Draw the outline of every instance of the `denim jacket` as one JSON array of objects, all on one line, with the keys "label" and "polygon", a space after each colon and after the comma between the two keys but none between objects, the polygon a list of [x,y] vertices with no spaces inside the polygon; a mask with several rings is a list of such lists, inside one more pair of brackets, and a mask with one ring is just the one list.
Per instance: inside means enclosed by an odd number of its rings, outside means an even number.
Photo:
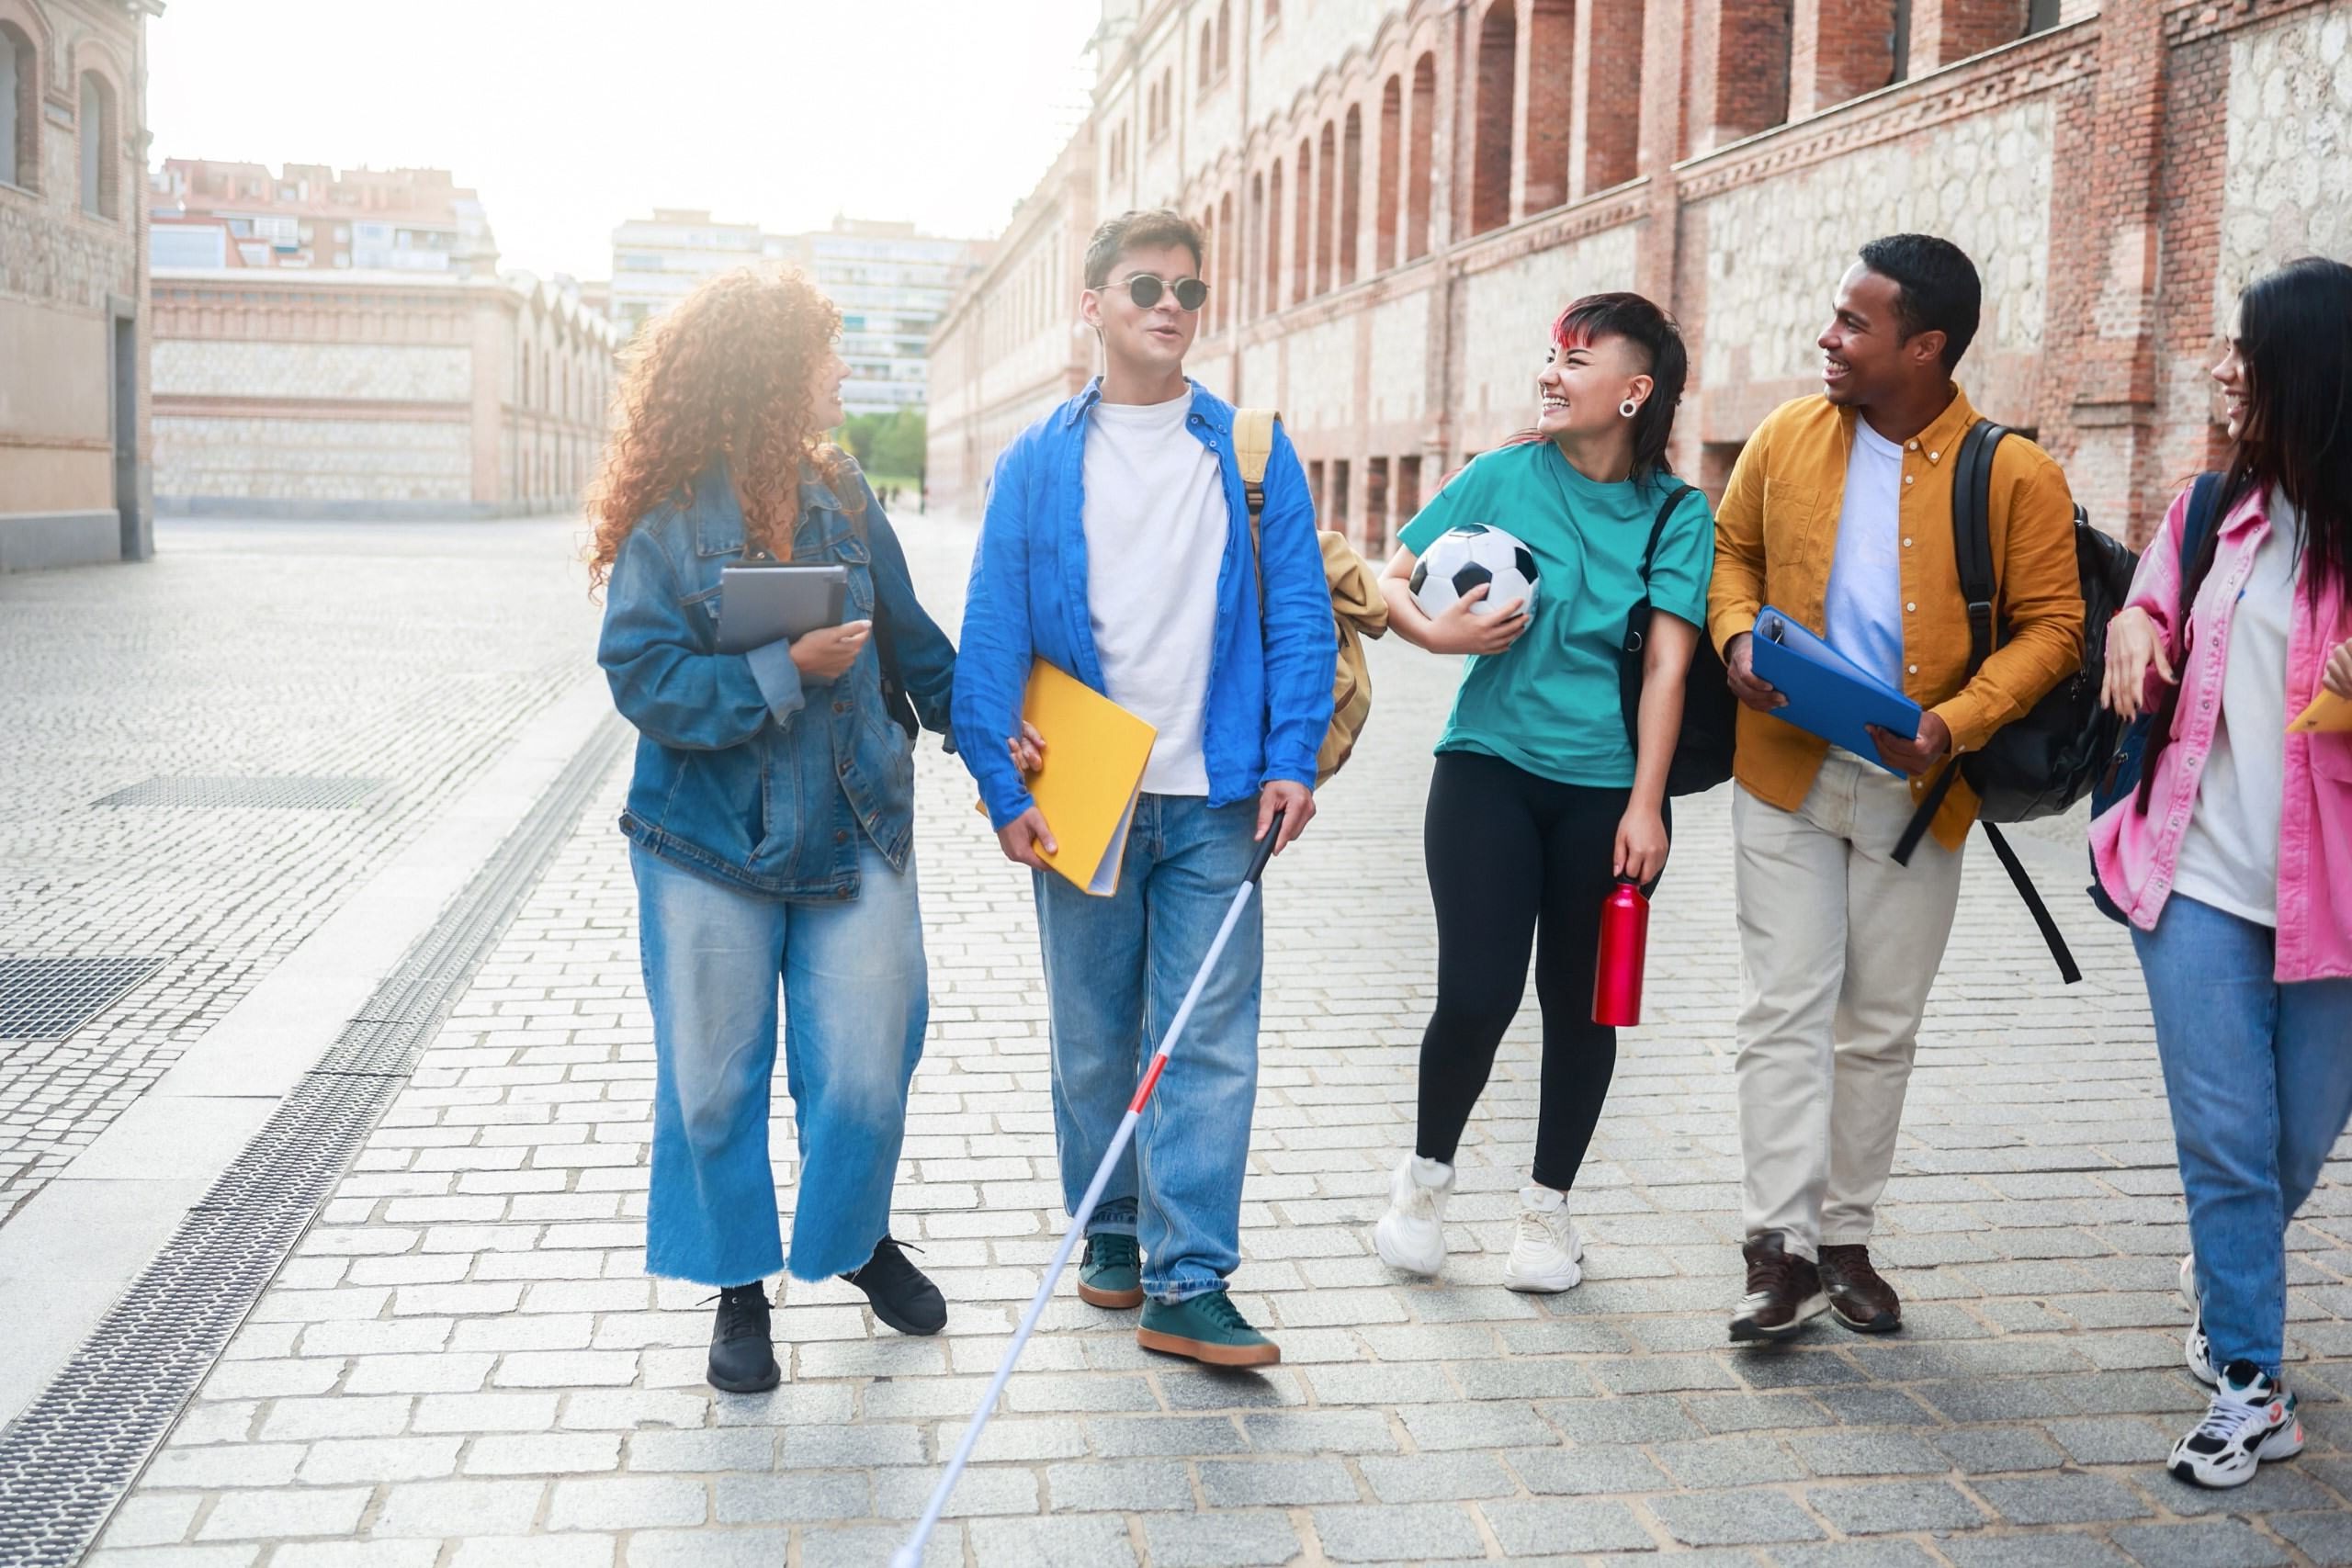
[{"label": "denim jacket", "polygon": [[[1213,807],[1254,797],[1264,784],[1278,779],[1316,786],[1317,753],[1330,722],[1338,642],[1310,493],[1288,434],[1277,424],[1264,479],[1261,537],[1263,608],[1242,482],[1232,442],[1232,406],[1194,384],[1185,431],[1218,457],[1229,525],[1217,579],[1217,606],[1202,745]],[[998,461],[971,572],[954,696],[955,735],[994,827],[1001,829],[1035,804],[1006,751],[1033,660],[1048,661],[1100,693],[1105,684],[1089,614],[1087,547],[1083,525],[1083,451],[1090,414],[1101,394],[1100,380],[1018,434]]]},{"label": "denim jacket", "polygon": [[[813,470],[804,471],[792,558],[848,567],[848,617],[874,619],[875,634],[846,673],[834,682],[805,684],[783,641],[741,655],[715,651],[722,567],[744,556],[744,518],[724,464],[717,461],[675,499],[644,517],[626,537],[612,571],[598,655],[620,712],[640,734],[621,829],[635,842],[669,862],[749,894],[797,902],[856,897],[860,833],[901,870],[911,848],[913,776],[910,720],[946,732],[955,649],[916,600],[900,545],[862,476],[854,474],[865,511],[854,517]],[[904,690],[885,695],[886,655]]]}]

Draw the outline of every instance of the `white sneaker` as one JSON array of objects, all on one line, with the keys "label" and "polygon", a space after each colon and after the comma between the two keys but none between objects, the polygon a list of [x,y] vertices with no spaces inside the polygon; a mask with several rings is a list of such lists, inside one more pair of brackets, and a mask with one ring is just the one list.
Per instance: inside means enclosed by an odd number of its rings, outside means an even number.
[{"label": "white sneaker", "polygon": [[1408,1153],[1392,1176],[1390,1208],[1374,1229],[1374,1248],[1384,1262],[1399,1270],[1431,1277],[1442,1269],[1446,1248],[1442,1230],[1442,1209],[1454,1186],[1455,1173],[1452,1166]]},{"label": "white sneaker", "polygon": [[2205,1419],[2175,1446],[2166,1468],[2179,1480],[2208,1488],[2229,1488],[2253,1480],[2261,1462],[2290,1458],[2303,1450],[2304,1439],[2292,1394],[2249,1361],[2238,1360],[2222,1369]]},{"label": "white sneaker", "polygon": [[2211,1360],[2210,1341],[2202,1325],[2201,1300],[2196,1278],[2194,1253],[2184,1256],[2179,1268],[2178,1280],[2179,1293],[2192,1314],[2192,1323],[2185,1342],[2185,1359],[2188,1369],[2197,1380],[2210,1387],[2218,1384],[2219,1375]]},{"label": "white sneaker", "polygon": [[1528,1185],[1521,1190],[1521,1212],[1517,1224],[1512,1248],[1504,1269],[1503,1282],[1508,1289],[1520,1292],[1547,1293],[1564,1292],[1580,1283],[1582,1245],[1566,1209],[1563,1193],[1547,1188]]}]

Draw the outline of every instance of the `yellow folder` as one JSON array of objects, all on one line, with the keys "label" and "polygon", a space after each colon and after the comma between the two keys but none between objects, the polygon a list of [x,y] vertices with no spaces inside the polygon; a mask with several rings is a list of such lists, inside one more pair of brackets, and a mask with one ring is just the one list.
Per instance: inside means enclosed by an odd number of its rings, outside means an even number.
[{"label": "yellow folder", "polygon": [[1058,848],[1044,858],[1055,871],[1091,896],[1107,897],[1116,891],[1130,820],[1156,738],[1156,728],[1058,669],[1039,660],[1034,663],[1024,696],[1023,716],[1046,739],[1044,766],[1026,782]]},{"label": "yellow folder", "polygon": [[2338,733],[2352,732],[2352,701],[2323,690],[2310,705],[2288,726],[2288,733]]}]

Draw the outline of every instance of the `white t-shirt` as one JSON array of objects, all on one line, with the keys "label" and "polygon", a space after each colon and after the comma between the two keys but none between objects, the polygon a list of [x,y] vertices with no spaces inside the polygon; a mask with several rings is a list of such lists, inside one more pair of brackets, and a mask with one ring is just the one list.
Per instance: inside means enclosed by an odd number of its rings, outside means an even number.
[{"label": "white t-shirt", "polygon": [[1210,792],[1203,749],[1203,724],[1216,615],[1217,579],[1228,532],[1228,513],[1217,457],[1185,427],[1193,399],[1186,394],[1159,405],[1094,404],[1083,448],[1083,523],[1087,551],[1089,615],[1110,699],[1155,726],[1158,736],[1141,784],[1144,792],[1203,797]]},{"label": "white t-shirt", "polygon": [[2283,789],[2287,652],[2299,569],[2296,517],[2282,494],[2274,490],[2268,501],[2268,532],[2259,546],[2232,616],[2222,683],[2222,712],[2177,857],[2173,890],[2204,904],[2261,925],[2275,927]]},{"label": "white t-shirt", "polygon": [[1836,650],[1899,692],[1904,684],[1904,633],[1900,575],[1901,495],[1904,449],[1873,430],[1859,414],[1853,421],[1854,442],[1850,452],[1826,604],[1826,638]]}]

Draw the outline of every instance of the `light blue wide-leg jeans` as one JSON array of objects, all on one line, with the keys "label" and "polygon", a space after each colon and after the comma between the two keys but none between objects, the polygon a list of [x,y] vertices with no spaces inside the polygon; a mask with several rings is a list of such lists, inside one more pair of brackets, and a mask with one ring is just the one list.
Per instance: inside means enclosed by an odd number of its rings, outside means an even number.
[{"label": "light blue wide-leg jeans", "polygon": [[2286,1228],[2314,1186],[2330,1150],[2352,1113],[2352,979],[2330,979],[2281,985],[2275,981],[2275,931],[2175,893],[2166,902],[2154,932],[2133,931],[2146,979],[2185,1192],[2203,1320],[2215,1368],[2245,1359],[2276,1377],[2284,1354]]},{"label": "light blue wide-leg jeans", "polygon": [[860,858],[861,895],[850,902],[794,904],[744,895],[633,847],[630,861],[639,893],[641,955],[654,1023],[657,1071],[646,1259],[650,1272],[716,1286],[743,1285],[774,1274],[784,1265],[779,1211],[769,1150],[771,1085],[778,1044],[778,990],[782,981],[786,1069],[798,1135],[799,1170],[789,1271],[799,1279],[819,1279],[860,1268],[888,1228],[910,1081],[921,1054],[929,1005],[914,862],[900,873],[868,844]]},{"label": "light blue wide-leg jeans", "polygon": [[[1173,1018],[1254,858],[1256,799],[1212,809],[1203,798],[1147,794],[1138,797],[1116,894],[1091,897],[1055,874],[1035,874],[1035,889],[1051,1015],[1052,1097],[1066,1208],[1074,1213],[1127,1108],[1145,1066]],[[1221,1289],[1238,1260],[1239,1209],[1255,1097],[1262,936],[1260,901],[1253,898],[1240,919],[1103,1194],[1089,1231],[1134,1232],[1145,1256],[1143,1288],[1170,1303]]]}]

